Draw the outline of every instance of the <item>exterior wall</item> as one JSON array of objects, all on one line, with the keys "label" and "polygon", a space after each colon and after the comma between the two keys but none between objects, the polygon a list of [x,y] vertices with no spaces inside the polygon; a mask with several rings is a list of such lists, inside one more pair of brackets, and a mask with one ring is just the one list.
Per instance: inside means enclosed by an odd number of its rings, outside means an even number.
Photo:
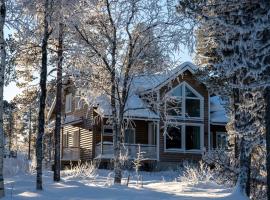
[{"label": "exterior wall", "polygon": [[[209,102],[208,92],[205,86],[197,81],[190,71],[186,71],[185,72],[175,79],[170,83],[167,85],[163,86],[160,90],[160,97],[162,98],[168,92],[173,88],[177,86],[183,82],[184,81],[187,83],[202,96],[203,96],[204,100],[204,108],[203,113],[204,111],[203,121],[199,121],[189,120],[184,121],[178,120],[184,124],[189,123],[203,124],[204,130],[204,147],[206,147],[207,149],[208,143],[208,138],[209,116],[209,107],[208,100]],[[184,160],[197,160],[201,159],[201,154],[199,153],[195,153],[187,152],[189,153],[175,152],[165,152],[164,139],[163,129],[160,129],[160,161],[163,162],[181,162]],[[163,127],[164,123],[165,122],[160,121],[160,127]],[[171,87],[167,86],[170,84]]]},{"label": "exterior wall", "polygon": [[[135,132],[135,140],[136,144],[148,144],[148,121],[139,120],[135,120],[133,121]],[[101,134],[102,128],[102,124],[100,121],[96,123],[94,127],[95,127],[94,130],[95,144],[101,142]],[[103,141],[106,141],[113,142],[113,138],[114,137],[110,136],[103,135]],[[104,119],[104,123],[106,123],[106,119]]]},{"label": "exterior wall", "polygon": [[[93,135],[92,131],[82,128],[83,126],[83,124],[78,124],[76,125],[68,125],[63,127],[62,130],[61,144],[62,144],[63,144],[63,134],[68,132],[69,134],[69,139],[72,140],[73,134],[75,132],[79,132],[79,143],[80,155],[80,159],[84,161],[88,161],[92,159],[93,159]],[[63,152],[63,146],[61,145],[62,148],[62,154]]]}]

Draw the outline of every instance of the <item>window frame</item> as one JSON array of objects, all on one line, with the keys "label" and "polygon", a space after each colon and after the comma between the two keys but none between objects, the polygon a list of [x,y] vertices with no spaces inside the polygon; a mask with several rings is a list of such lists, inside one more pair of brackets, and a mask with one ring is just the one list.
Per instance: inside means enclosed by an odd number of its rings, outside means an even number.
[{"label": "window frame", "polygon": [[[181,126],[181,136],[182,134],[181,141],[181,149],[167,149],[166,146],[166,140],[167,134],[164,134],[164,152],[167,153],[196,153],[201,154],[203,150],[204,146],[204,124],[198,123],[169,123],[173,126]],[[200,127],[200,149],[195,149],[187,150],[186,147],[186,126],[193,126]]]},{"label": "window frame", "polygon": [[72,112],[72,93],[70,93],[66,95],[65,104],[65,113],[69,113]]},{"label": "window frame", "polygon": [[[184,80],[182,83],[175,87],[165,94],[165,115],[166,115],[168,119],[185,119],[192,120],[197,121],[195,120],[203,121],[204,117],[204,97],[200,94],[187,83]],[[200,100],[200,116],[198,117],[187,117],[186,108],[186,100],[189,99]],[[182,100],[181,104],[181,115],[178,116],[170,115],[167,114],[167,102],[170,98],[173,99],[180,100],[180,99]],[[171,97],[171,93],[179,87],[181,87],[182,91],[182,97],[172,96]],[[197,96],[198,97],[186,97],[186,87]]]}]

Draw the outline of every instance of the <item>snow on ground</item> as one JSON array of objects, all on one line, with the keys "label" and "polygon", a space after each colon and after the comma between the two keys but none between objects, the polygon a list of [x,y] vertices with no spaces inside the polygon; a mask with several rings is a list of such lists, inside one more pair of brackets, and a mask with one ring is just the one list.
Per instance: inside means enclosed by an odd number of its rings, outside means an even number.
[{"label": "snow on ground", "polygon": [[[136,184],[136,180],[134,172],[131,175],[129,186],[123,185],[122,186],[112,185],[112,173],[108,170],[98,170],[96,178],[75,178],[71,176],[65,175],[60,183],[54,183],[52,180],[52,173],[48,172],[44,173],[44,190],[40,192],[35,191],[35,175],[21,175],[5,179],[6,193],[4,200],[22,200],[26,199],[51,200],[136,200],[177,200],[206,200],[210,199],[229,200],[245,200],[236,194],[231,195],[232,189],[223,187],[213,183],[207,183],[201,182],[197,184],[185,183],[177,181],[178,173],[170,171],[166,172],[143,172],[143,187]],[[127,177],[128,173],[127,171],[123,176]],[[124,178],[123,183],[128,179]]]}]

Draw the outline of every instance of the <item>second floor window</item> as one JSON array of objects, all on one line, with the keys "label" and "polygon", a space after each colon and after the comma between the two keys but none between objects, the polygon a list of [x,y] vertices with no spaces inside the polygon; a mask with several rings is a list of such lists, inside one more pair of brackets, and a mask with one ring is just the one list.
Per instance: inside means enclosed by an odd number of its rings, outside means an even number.
[{"label": "second floor window", "polygon": [[203,118],[203,97],[196,91],[186,83],[185,82],[174,88],[169,92],[166,95],[166,102],[165,106],[166,110],[166,114],[168,117],[181,118],[186,118],[190,119],[194,118],[198,119],[199,118]]},{"label": "second floor window", "polygon": [[66,95],[65,109],[65,113],[68,113],[72,111],[72,94],[71,93]]}]

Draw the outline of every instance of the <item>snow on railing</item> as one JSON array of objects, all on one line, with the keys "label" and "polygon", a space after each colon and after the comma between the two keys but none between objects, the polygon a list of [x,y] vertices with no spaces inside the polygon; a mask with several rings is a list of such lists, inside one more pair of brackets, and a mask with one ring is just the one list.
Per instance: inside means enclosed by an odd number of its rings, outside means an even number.
[{"label": "snow on railing", "polygon": [[80,159],[80,148],[78,147],[63,147],[62,158],[62,160],[73,161],[81,160]]},{"label": "snow on railing", "polygon": [[[157,158],[157,156],[156,145],[142,144],[121,144],[121,152],[127,152],[127,155],[129,159],[135,159],[137,156],[138,151],[139,153],[139,145],[140,147],[141,151],[145,160],[156,160]],[[100,142],[96,145],[95,152],[96,158],[113,159],[113,144],[111,143],[105,142],[104,141],[102,146]]]}]

